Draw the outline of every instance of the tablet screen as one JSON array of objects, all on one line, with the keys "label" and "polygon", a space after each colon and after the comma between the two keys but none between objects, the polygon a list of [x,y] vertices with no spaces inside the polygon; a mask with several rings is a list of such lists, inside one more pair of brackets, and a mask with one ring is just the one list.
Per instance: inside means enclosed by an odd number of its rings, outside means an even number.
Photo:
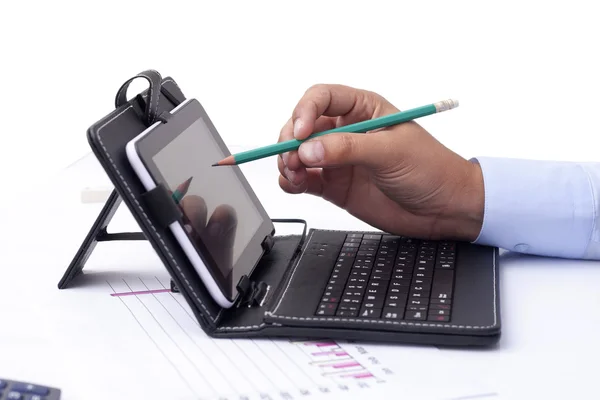
[{"label": "tablet screen", "polygon": [[226,156],[211,133],[203,118],[197,120],[162,147],[153,155],[152,160],[162,176],[163,182],[173,193],[174,198],[180,205],[186,221],[185,230],[193,243],[197,244],[199,240],[205,245],[228,286],[227,290],[233,293],[241,275],[247,272],[243,267],[232,271],[250,242],[263,222],[263,218],[236,173],[235,167],[214,167],[210,165]]}]

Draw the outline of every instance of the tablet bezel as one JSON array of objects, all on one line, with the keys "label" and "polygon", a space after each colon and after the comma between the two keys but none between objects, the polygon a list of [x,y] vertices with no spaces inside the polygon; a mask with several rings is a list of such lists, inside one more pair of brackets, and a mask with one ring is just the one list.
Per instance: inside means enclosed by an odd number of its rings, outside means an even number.
[{"label": "tablet bezel", "polygon": [[[142,137],[135,142],[135,148],[141,161],[150,174],[157,185],[166,181],[152,158],[163,148],[198,120],[202,119],[208,128],[208,132],[223,153],[223,158],[231,154],[202,105],[195,99],[189,99],[171,112],[171,116],[166,123],[159,123]],[[232,168],[254,206],[263,221],[232,267],[231,271],[242,269],[242,272],[237,274],[241,277],[245,275],[250,278],[252,274],[265,252],[263,244],[266,238],[274,235],[275,231],[273,223],[253,190],[238,166],[217,167],[220,168]],[[209,271],[223,295],[233,303],[237,300],[239,293],[235,290],[238,283],[231,281],[231,286],[227,282],[227,277],[223,276],[207,248],[202,241],[196,242],[191,240],[186,236]],[[206,160],[206,162],[212,164],[219,160]],[[182,223],[178,222],[182,229]]]}]

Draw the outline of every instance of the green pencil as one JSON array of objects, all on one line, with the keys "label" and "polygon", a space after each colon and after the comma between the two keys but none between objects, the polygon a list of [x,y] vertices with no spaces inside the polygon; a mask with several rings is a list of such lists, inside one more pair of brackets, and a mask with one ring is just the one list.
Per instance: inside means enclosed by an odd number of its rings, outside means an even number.
[{"label": "green pencil", "polygon": [[360,122],[312,134],[307,139],[301,140],[294,139],[278,143],[231,155],[212,165],[213,166],[238,165],[244,163],[295,150],[305,141],[315,137],[338,132],[361,133],[395,125],[422,117],[452,109],[458,107],[458,101],[450,99],[415,108],[378,118]]}]

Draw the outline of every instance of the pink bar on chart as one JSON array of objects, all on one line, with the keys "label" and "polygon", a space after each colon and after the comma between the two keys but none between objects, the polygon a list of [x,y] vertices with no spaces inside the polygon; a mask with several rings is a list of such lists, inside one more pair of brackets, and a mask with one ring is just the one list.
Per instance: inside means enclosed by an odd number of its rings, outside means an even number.
[{"label": "pink bar on chart", "polygon": [[136,291],[129,292],[115,293],[111,293],[111,296],[121,296],[140,295],[144,294],[161,293],[169,292],[172,290],[168,289],[158,289],[156,290]]},{"label": "pink bar on chart", "polygon": [[343,377],[352,377],[356,379],[370,378],[375,376],[368,372],[366,373],[353,374],[343,375]]},{"label": "pink bar on chart", "polygon": [[360,366],[360,363],[359,363],[355,361],[345,363],[337,364],[332,365],[333,368],[346,368]]},{"label": "pink bar on chart", "polygon": [[315,346],[319,347],[323,347],[338,346],[337,343],[332,342],[330,343],[314,343]]},{"label": "pink bar on chart", "polygon": [[328,351],[330,352],[321,352],[311,353],[312,356],[325,356],[329,355],[342,356],[346,356],[349,354],[345,352]]}]

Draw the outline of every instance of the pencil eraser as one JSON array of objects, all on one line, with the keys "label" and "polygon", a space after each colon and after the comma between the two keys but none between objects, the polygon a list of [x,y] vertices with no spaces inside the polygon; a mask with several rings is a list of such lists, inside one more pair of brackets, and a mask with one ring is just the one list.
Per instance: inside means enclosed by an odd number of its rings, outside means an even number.
[{"label": "pencil eraser", "polygon": [[87,187],[82,190],[81,195],[81,203],[102,203],[106,201],[112,192],[112,188],[108,187]]}]

